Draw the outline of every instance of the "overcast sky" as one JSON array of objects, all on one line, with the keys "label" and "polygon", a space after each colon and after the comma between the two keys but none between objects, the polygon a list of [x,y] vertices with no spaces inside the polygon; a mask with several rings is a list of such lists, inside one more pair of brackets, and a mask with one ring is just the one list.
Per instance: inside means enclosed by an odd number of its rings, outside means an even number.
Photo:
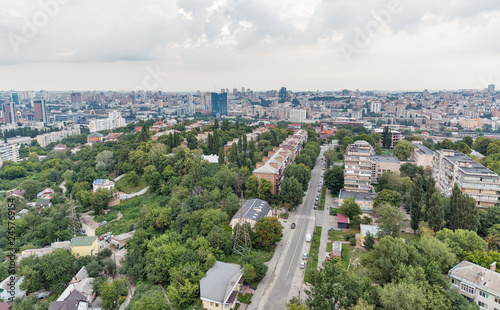
[{"label": "overcast sky", "polygon": [[404,0],[400,1],[338,0],[143,0],[24,0],[20,1],[2,1],[0,12],[0,90],[120,90],[145,89],[171,91],[211,91],[242,86],[255,90],[277,89],[284,86],[291,90],[339,90],[344,88],[366,90],[403,90],[484,88],[491,83],[500,84],[500,0]]}]

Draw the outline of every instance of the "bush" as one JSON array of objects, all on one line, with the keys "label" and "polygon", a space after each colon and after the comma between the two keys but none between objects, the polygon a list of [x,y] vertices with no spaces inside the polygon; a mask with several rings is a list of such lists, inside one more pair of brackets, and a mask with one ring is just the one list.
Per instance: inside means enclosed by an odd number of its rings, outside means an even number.
[{"label": "bush", "polygon": [[250,304],[251,300],[251,299],[253,296],[253,294],[248,294],[242,295],[244,294],[239,293],[237,298],[241,303]]},{"label": "bush", "polygon": [[356,238],[354,237],[350,238],[349,241],[350,245],[355,246],[356,244]]},{"label": "bush", "polygon": [[350,239],[355,238],[355,234],[351,233],[346,233],[344,236],[345,241],[350,241]]}]

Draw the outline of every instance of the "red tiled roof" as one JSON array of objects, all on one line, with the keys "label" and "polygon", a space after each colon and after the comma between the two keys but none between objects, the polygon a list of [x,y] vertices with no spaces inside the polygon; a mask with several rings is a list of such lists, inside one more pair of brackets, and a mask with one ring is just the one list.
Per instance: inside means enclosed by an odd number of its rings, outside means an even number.
[{"label": "red tiled roof", "polygon": [[337,222],[340,223],[344,223],[348,224],[349,222],[349,220],[346,215],[338,213],[337,214]]}]

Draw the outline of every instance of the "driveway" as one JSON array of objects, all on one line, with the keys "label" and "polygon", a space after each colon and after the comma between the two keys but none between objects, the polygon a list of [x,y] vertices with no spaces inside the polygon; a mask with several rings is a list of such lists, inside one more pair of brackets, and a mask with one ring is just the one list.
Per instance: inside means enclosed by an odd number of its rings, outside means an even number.
[{"label": "driveway", "polygon": [[81,214],[81,221],[83,229],[84,229],[87,236],[95,236],[95,231],[99,226],[99,225],[94,219],[94,215],[89,215],[89,213],[94,211],[89,211]]}]

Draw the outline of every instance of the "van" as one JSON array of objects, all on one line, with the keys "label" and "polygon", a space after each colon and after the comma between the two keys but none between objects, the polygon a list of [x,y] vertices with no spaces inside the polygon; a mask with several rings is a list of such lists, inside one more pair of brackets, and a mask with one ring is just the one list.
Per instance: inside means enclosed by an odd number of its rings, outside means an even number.
[{"label": "van", "polygon": [[306,242],[311,242],[312,240],[312,234],[307,234],[306,237]]}]

